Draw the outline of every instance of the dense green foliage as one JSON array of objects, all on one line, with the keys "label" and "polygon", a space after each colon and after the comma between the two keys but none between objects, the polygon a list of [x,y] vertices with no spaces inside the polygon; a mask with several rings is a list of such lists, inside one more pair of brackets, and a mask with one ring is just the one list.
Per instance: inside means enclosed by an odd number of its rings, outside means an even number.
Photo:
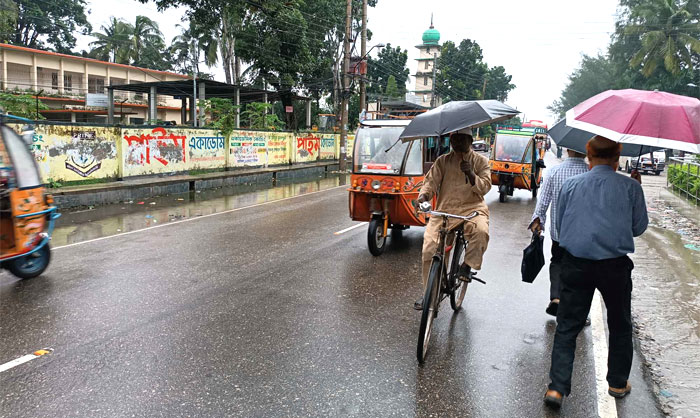
[{"label": "dense green foliage", "polygon": [[477,43],[466,38],[457,45],[449,40],[442,45],[441,55],[438,59],[437,73],[435,90],[438,96],[445,102],[456,100],[496,99],[502,101],[506,100],[509,92],[514,89],[515,85],[511,84],[512,76],[506,74],[504,68],[499,66],[491,68],[483,60],[483,51]]},{"label": "dense green foliage", "polygon": [[620,5],[616,30],[606,53],[595,57],[584,56],[579,67],[569,77],[569,81],[559,98],[550,106],[550,110],[562,118],[566,111],[582,101],[605,90],[632,88],[650,90],[656,89],[678,94],[699,97],[700,88],[692,85],[700,85],[700,7],[700,0],[620,0]]},{"label": "dense green foliage", "polygon": [[393,48],[390,43],[388,44],[377,53],[377,58],[369,58],[367,64],[368,69],[367,74],[368,81],[367,90],[368,96],[372,98],[383,97],[386,92],[390,77],[393,77],[397,90],[393,97],[398,97],[403,98],[407,90],[406,85],[410,71],[407,67],[408,54],[406,50],[398,46]]},{"label": "dense green foliage", "polygon": [[138,15],[135,20],[134,24],[112,17],[107,26],[101,26],[101,32],[95,32],[91,34],[96,40],[90,43],[93,48],[90,52],[91,56],[101,60],[161,70],[169,70],[171,67],[166,49],[165,41],[157,23],[145,16]]},{"label": "dense green foliage", "polygon": [[230,99],[217,98],[213,98],[208,101],[206,108],[211,118],[210,126],[219,131],[224,137],[228,137],[233,132],[236,127],[236,116],[239,107],[234,105]]},{"label": "dense green foliage", "polygon": [[681,190],[695,197],[700,197],[700,167],[696,164],[673,164],[668,167],[668,180],[676,190]]},{"label": "dense green foliage", "polygon": [[[39,113],[37,113],[37,102],[34,95],[26,94],[17,94],[0,92],[0,108],[6,113],[13,115],[27,118],[37,120],[45,118]],[[38,111],[49,109],[42,101],[38,101]]]},{"label": "dense green foliage", "polygon": [[253,102],[246,105],[244,110],[241,115],[241,118],[247,122],[247,126],[252,129],[281,129],[284,127],[284,123],[273,111],[273,105],[268,103]]},{"label": "dense green foliage", "polygon": [[70,53],[76,43],[75,32],[86,34],[92,29],[86,18],[86,0],[53,0],[49,1],[25,0],[14,0],[17,9],[10,8],[9,13],[5,13],[6,0],[0,3],[3,9],[4,26],[13,24],[14,29],[8,38],[13,44],[34,48],[50,48],[58,52]]}]

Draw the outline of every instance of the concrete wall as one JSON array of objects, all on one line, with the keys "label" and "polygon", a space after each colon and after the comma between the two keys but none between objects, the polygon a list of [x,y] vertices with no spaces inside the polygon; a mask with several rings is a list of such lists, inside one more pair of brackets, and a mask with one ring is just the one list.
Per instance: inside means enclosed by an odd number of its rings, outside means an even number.
[{"label": "concrete wall", "polygon": [[[138,128],[121,128],[40,124],[36,126],[32,148],[44,182],[63,182],[94,179],[113,179],[147,175],[163,175],[199,170],[233,169],[247,167],[266,167],[338,159],[340,150],[339,135],[302,132],[298,133],[261,131],[237,130],[228,138],[211,129],[176,128],[170,127]],[[352,155],[352,141],[355,137],[348,135],[348,155]],[[13,125],[14,130],[20,132],[23,125]]]}]

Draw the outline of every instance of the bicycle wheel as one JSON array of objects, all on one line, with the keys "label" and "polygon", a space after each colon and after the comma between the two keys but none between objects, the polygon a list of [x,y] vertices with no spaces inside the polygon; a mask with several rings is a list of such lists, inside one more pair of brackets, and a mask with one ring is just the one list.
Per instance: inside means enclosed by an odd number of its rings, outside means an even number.
[{"label": "bicycle wheel", "polygon": [[426,292],[424,298],[417,348],[417,358],[419,363],[423,363],[428,349],[433,322],[436,315],[438,306],[440,299],[440,273],[442,266],[441,262],[433,260],[430,270]]},{"label": "bicycle wheel", "polygon": [[452,255],[452,259],[449,276],[451,281],[455,282],[450,284],[454,290],[453,291],[450,296],[450,303],[452,308],[455,312],[460,310],[467,290],[468,283],[458,279],[458,274],[460,266],[464,262],[465,250],[464,239],[459,237],[455,239],[455,243]]}]

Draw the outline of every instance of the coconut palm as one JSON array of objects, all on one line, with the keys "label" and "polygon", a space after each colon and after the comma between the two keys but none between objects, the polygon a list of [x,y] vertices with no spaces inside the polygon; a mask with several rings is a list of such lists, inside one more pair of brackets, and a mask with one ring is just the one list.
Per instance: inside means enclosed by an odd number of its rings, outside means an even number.
[{"label": "coconut palm", "polygon": [[[169,51],[172,57],[172,61],[177,69],[181,72],[186,73],[191,73],[194,60],[196,74],[200,73],[199,68],[202,52],[204,55],[204,63],[210,67],[216,65],[218,61],[217,49],[219,44],[210,31],[198,26],[194,21],[190,20],[190,25],[186,28],[181,25],[177,25],[181,30],[181,34],[173,38]],[[196,42],[197,49],[193,50]]]},{"label": "coconut palm", "polygon": [[631,59],[629,64],[634,68],[642,66],[642,74],[646,77],[650,77],[661,64],[671,75],[678,76],[684,68],[692,68],[693,53],[700,54],[700,23],[695,12],[697,0],[688,0],[681,2],[674,0],[651,0],[634,5],[629,12],[632,23],[625,28],[626,35],[639,35],[641,42],[641,47]]},{"label": "coconut palm", "polygon": [[158,24],[146,16],[138,15],[132,28],[130,39],[129,56],[133,65],[142,66],[159,69],[163,65],[158,65],[162,59],[162,53],[166,48],[163,35],[159,29]]},{"label": "coconut palm", "polygon": [[90,43],[91,48],[90,55],[93,57],[100,60],[125,64],[129,64],[129,54],[130,38],[132,29],[131,25],[124,21],[111,16],[109,23],[101,27],[102,32],[94,32],[90,35],[97,39]]}]

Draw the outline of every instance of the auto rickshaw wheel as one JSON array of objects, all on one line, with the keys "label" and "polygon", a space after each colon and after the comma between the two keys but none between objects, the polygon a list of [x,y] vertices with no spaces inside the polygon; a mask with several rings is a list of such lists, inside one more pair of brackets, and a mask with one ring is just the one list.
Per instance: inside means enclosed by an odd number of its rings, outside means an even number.
[{"label": "auto rickshaw wheel", "polygon": [[42,248],[31,254],[8,261],[7,268],[12,274],[22,279],[30,279],[39,276],[45,271],[49,264],[51,256],[50,246],[46,243]]},{"label": "auto rickshaw wheel", "polygon": [[506,202],[507,194],[506,192],[500,192],[499,195],[499,202],[504,203]]},{"label": "auto rickshaw wheel", "polygon": [[380,218],[375,218],[370,221],[368,231],[368,244],[369,250],[372,255],[377,256],[381,255],[384,251],[386,246],[386,236],[383,236],[383,220]]},{"label": "auto rickshaw wheel", "polygon": [[533,199],[536,199],[537,197],[538,192],[538,188],[537,186],[533,186],[532,191],[532,195]]}]

